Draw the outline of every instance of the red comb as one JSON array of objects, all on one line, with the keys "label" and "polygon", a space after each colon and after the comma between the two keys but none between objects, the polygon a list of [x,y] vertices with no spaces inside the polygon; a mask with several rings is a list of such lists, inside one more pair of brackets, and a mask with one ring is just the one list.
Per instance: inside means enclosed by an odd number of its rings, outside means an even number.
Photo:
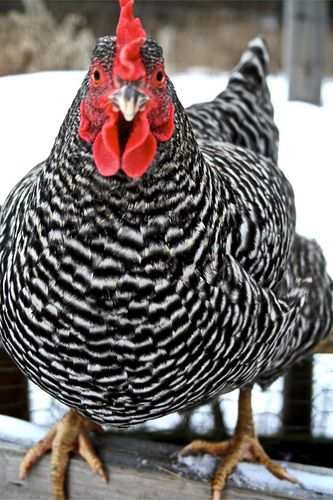
[{"label": "red comb", "polygon": [[116,33],[117,45],[117,49],[115,65],[116,74],[120,76],[124,80],[137,80],[145,74],[145,70],[140,57],[140,49],[147,39],[147,36],[142,26],[140,19],[133,17],[133,10],[134,0],[119,0],[121,11]]}]

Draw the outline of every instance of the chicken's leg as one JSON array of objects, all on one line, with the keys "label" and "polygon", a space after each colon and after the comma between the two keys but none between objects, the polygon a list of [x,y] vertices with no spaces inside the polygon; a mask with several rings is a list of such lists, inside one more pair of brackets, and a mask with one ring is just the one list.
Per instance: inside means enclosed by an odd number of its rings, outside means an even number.
[{"label": "chicken's leg", "polygon": [[88,463],[94,471],[98,473],[102,480],[107,481],[106,475],[101,461],[96,454],[92,446],[89,436],[89,431],[95,431],[99,432],[101,429],[98,425],[91,422],[74,410],[70,410],[62,419],[53,426],[43,440],[29,450],[21,464],[20,471],[20,478],[23,479],[33,464],[41,458],[47,451],[52,450],[51,461],[51,469],[52,491],[54,500],[65,500],[65,488],[64,490],[65,477],[68,465],[70,452],[75,452],[81,455]]},{"label": "chicken's leg", "polygon": [[255,432],[251,401],[251,390],[240,390],[238,408],[238,418],[236,427],[232,438],[228,440],[218,443],[212,443],[201,440],[196,440],[191,443],[182,450],[180,454],[205,453],[217,456],[225,456],[218,466],[212,481],[212,494],[213,500],[220,500],[221,494],[225,485],[226,480],[240,461],[245,461],[258,462],[266,466],[267,469],[278,478],[287,480],[296,483],[296,479],[289,475],[285,469],[272,461],[265,452],[259,442]]}]

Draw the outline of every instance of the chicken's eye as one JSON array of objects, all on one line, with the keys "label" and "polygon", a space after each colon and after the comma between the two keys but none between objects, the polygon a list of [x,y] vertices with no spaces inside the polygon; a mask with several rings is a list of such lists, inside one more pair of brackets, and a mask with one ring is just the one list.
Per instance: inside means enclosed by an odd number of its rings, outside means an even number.
[{"label": "chicken's eye", "polygon": [[92,74],[92,79],[95,85],[98,85],[101,81],[101,74],[99,70],[97,69],[95,69]]},{"label": "chicken's eye", "polygon": [[162,84],[165,80],[165,74],[163,70],[159,70],[156,72],[155,79],[158,84]]}]

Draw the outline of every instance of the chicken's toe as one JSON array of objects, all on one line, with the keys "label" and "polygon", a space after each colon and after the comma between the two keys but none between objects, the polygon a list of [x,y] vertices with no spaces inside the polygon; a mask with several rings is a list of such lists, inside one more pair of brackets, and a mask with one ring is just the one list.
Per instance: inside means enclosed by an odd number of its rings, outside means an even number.
[{"label": "chicken's toe", "polygon": [[98,473],[102,480],[107,482],[107,477],[102,463],[94,450],[89,437],[89,431],[95,431],[100,429],[97,426],[74,410],[70,410],[58,423],[54,425],[42,441],[29,450],[21,464],[20,471],[20,478],[23,479],[29,470],[47,451],[51,450],[51,469],[52,491],[54,500],[63,500],[66,498],[65,493],[65,479],[71,453],[75,452],[81,455],[88,463],[94,472]]}]

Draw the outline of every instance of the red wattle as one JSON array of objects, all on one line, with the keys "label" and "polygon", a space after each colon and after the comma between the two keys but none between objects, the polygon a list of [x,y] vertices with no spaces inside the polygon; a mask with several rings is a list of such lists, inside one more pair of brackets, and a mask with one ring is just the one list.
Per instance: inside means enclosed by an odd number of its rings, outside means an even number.
[{"label": "red wattle", "polygon": [[126,153],[126,157],[122,160],[122,169],[128,177],[134,178],[138,178],[142,176],[146,171],[150,165],[155,155],[157,146],[156,145],[156,141],[153,135],[149,134],[143,144],[142,144],[134,150]]},{"label": "red wattle", "polygon": [[102,129],[98,134],[95,140],[93,150],[93,154],[97,169],[104,176],[110,176],[116,174],[120,167],[120,149],[117,129],[116,125],[119,113],[111,112]]},{"label": "red wattle", "polygon": [[127,143],[122,156],[121,167],[124,172],[131,178],[139,178],[147,170],[155,155],[157,147],[156,140],[150,131],[150,127],[147,116],[145,112],[139,112],[136,116],[132,132]]},{"label": "red wattle", "polygon": [[169,140],[174,130],[174,108],[172,103],[170,103],[168,118],[165,122],[159,123],[155,121],[155,125],[151,132],[151,126],[146,111],[140,112],[136,115],[126,144],[122,152],[120,148],[119,137],[119,125],[120,113],[112,110],[108,110],[108,116],[102,128],[99,132],[95,131],[87,114],[84,101],[81,102],[81,118],[79,134],[81,138],[93,144],[93,156],[97,169],[102,176],[114,176],[121,168],[130,178],[137,178],[142,176],[149,167],[153,160],[157,149],[157,141],[165,141]]},{"label": "red wattle", "polygon": [[[96,139],[95,138],[94,147],[93,147],[93,156],[94,156],[95,163],[97,168],[100,174],[104,176],[112,176],[112,175],[115,175],[120,167],[120,151],[119,151],[118,136],[115,127],[112,128],[109,130],[109,140],[105,140],[104,127],[103,130],[97,135]],[[113,143],[114,146],[113,148],[110,148],[108,143],[109,143],[109,140]]]}]

